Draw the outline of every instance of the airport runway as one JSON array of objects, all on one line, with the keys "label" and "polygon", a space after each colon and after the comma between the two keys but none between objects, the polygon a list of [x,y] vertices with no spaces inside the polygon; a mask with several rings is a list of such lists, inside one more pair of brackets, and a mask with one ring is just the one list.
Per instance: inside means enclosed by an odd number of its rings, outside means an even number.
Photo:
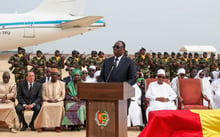
[{"label": "airport runway", "polygon": [[[17,131],[17,133],[15,134],[8,131],[10,130],[6,129],[0,129],[0,136],[3,137],[86,137],[86,131],[85,129],[80,131],[75,131],[65,130],[59,133],[55,132],[53,129],[49,129],[41,133],[39,133],[36,131],[31,131],[28,129],[24,132]],[[0,64],[1,64],[0,71],[0,81],[2,81],[2,73],[5,71],[9,71],[10,64],[7,63],[8,59],[8,57],[2,57],[1,55]],[[141,131],[137,128],[129,128],[128,131],[128,137],[137,137],[139,135]],[[10,71],[11,76],[11,80],[9,81],[14,81],[14,76]],[[65,71],[63,71],[63,77],[64,77],[69,74]],[[26,117],[28,123],[28,119],[30,119],[29,113],[27,113]]]}]

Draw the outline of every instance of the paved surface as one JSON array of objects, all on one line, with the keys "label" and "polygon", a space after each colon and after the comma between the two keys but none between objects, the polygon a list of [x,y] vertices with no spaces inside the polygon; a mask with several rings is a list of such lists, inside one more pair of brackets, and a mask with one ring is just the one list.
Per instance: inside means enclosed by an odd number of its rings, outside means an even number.
[{"label": "paved surface", "polygon": [[[9,130],[0,130],[0,136],[3,137],[86,137],[86,130],[78,131],[63,131],[59,133],[55,133],[57,132],[53,131],[53,129],[49,129],[41,133],[39,133],[36,131],[30,131],[29,129],[26,131],[22,131],[24,132],[18,131],[16,134],[14,133],[9,132]],[[137,130],[131,129],[133,130],[128,130],[128,137],[137,137],[140,132],[141,131]]]}]

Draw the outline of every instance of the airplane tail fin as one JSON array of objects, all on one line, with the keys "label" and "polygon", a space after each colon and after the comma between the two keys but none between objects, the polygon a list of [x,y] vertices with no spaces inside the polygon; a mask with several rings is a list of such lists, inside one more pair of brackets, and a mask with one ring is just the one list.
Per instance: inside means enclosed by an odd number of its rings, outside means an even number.
[{"label": "airplane tail fin", "polygon": [[38,7],[32,11],[30,12],[46,14],[61,15],[83,15],[83,14],[85,7],[85,0],[42,0],[41,4]]}]

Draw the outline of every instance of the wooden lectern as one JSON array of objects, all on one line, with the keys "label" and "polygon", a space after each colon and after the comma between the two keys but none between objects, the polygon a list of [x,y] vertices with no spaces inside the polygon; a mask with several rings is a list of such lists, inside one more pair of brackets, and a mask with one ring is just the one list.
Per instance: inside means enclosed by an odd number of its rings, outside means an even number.
[{"label": "wooden lectern", "polygon": [[86,125],[87,129],[86,134],[87,137],[127,137],[127,99],[134,96],[135,95],[134,88],[127,83],[128,82],[125,82],[121,83],[80,83],[78,86],[78,98],[87,100],[86,111],[86,118],[87,116],[86,122],[87,120]]}]

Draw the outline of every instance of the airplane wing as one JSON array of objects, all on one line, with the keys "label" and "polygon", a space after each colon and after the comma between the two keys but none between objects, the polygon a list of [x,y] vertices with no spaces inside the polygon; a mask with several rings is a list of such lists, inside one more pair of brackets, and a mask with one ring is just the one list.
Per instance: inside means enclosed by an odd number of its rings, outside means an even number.
[{"label": "airplane wing", "polygon": [[62,29],[66,29],[74,27],[87,27],[94,23],[100,19],[104,17],[100,16],[88,16],[83,18],[82,18],[67,22],[59,24],[60,25]]}]

